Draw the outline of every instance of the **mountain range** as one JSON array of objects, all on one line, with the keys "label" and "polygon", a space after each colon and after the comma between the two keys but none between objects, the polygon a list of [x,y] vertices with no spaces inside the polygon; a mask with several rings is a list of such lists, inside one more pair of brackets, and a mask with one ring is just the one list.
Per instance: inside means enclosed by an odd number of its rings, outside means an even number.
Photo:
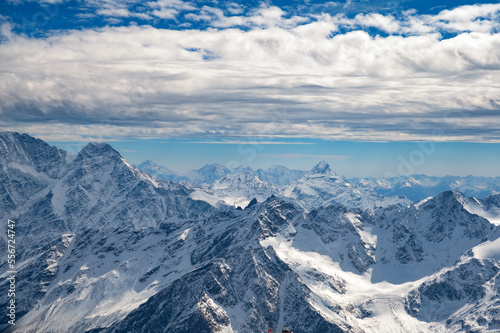
[{"label": "mountain range", "polygon": [[[429,176],[421,175],[406,175],[384,178],[351,178],[346,180],[351,184],[360,187],[367,187],[373,189],[379,194],[385,196],[404,196],[413,201],[418,201],[438,194],[448,190],[458,191],[468,196],[473,196],[479,198],[485,198],[491,195],[500,194],[500,177],[460,176],[447,176],[441,177]],[[151,161],[145,161],[136,167],[147,172],[155,178],[163,180],[171,180],[177,182],[190,182],[194,184],[212,184],[217,180],[227,175],[242,172],[250,173],[271,184],[281,189],[298,182],[308,171],[289,169],[280,165],[275,165],[265,170],[261,169],[254,170],[250,167],[231,169],[219,164],[210,164],[189,172],[185,176],[180,176],[166,167],[158,165]]]},{"label": "mountain range", "polygon": [[468,196],[474,196],[478,198],[485,198],[491,195],[500,194],[500,177],[487,177],[469,176],[463,177],[455,176],[435,177],[423,175],[412,175],[408,176],[404,175],[403,176],[386,178],[359,178],[349,179],[352,183],[373,188],[377,192],[382,195],[403,195],[413,201],[417,201],[440,193],[449,190],[459,191]]},{"label": "mountain range", "polygon": [[261,169],[254,170],[248,167],[229,168],[220,164],[208,164],[196,170],[191,170],[182,176],[177,174],[173,171],[164,166],[159,165],[149,160],[136,165],[138,169],[148,172],[152,176],[158,179],[179,182],[185,181],[195,184],[212,184],[219,179],[231,174],[242,173],[251,173],[263,180],[278,186],[284,186],[296,181],[306,174],[306,171],[290,169],[280,165],[274,165],[265,170]]},{"label": "mountain range", "polygon": [[[266,332],[269,327],[280,328],[286,324],[296,333],[343,332],[500,332],[500,194],[475,197],[450,189],[414,202],[400,195],[383,196],[375,187],[338,176],[324,161],[302,175],[276,166],[260,175],[247,169],[232,172],[216,167],[198,171],[199,182],[183,179],[165,179],[134,167],[108,144],[90,143],[74,156],[26,134],[0,132],[0,191],[1,247],[6,250],[7,218],[16,221],[16,330],[4,321],[0,323],[1,332]],[[0,307],[6,309],[8,302],[7,262],[1,261]],[[152,173],[166,171],[149,163]]]}]

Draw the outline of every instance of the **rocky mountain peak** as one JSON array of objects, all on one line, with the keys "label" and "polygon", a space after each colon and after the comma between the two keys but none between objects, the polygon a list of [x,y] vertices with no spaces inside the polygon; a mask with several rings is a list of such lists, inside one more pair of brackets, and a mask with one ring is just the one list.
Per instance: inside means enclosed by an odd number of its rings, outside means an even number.
[{"label": "rocky mountain peak", "polygon": [[117,151],[112,147],[108,144],[103,142],[93,142],[89,143],[82,149],[80,153],[82,154],[97,155],[117,155],[121,157],[121,156],[118,151]]},{"label": "rocky mountain peak", "polygon": [[329,165],[326,161],[322,161],[312,168],[308,174],[309,175],[336,175],[331,169]]},{"label": "rocky mountain peak", "polygon": [[77,155],[74,163],[97,163],[101,165],[112,163],[113,165],[123,159],[118,151],[117,151],[107,143],[97,142],[93,142],[87,144]]},{"label": "rocky mountain peak", "polygon": [[22,165],[26,165],[32,167],[38,172],[42,172],[52,177],[55,175],[66,162],[68,153],[62,150],[48,144],[42,140],[33,137],[27,134],[22,134],[15,132],[8,132],[4,131],[0,133],[0,164],[12,162]]},{"label": "rocky mountain peak", "polygon": [[144,167],[151,166],[160,166],[154,162],[150,160],[146,160],[144,161],[137,166],[140,168],[140,169]]},{"label": "rocky mountain peak", "polygon": [[463,201],[464,195],[459,192],[450,190],[448,190],[437,195],[423,204],[423,205],[427,206],[448,207],[453,206],[457,206],[461,205]]}]

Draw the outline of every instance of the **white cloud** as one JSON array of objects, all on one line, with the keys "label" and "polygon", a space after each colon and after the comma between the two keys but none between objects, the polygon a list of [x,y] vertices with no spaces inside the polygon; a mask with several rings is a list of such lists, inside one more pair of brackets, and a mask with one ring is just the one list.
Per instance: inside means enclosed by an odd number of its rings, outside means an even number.
[{"label": "white cloud", "polygon": [[480,18],[493,20],[497,19],[500,11],[500,4],[484,4],[480,5],[470,5],[458,7],[451,10],[444,10],[439,13],[435,18],[436,20],[452,22],[471,22],[476,20]]},{"label": "white cloud", "polygon": [[355,24],[362,27],[373,27],[379,29],[388,33],[394,33],[399,32],[401,28],[399,23],[393,16],[389,15],[383,15],[376,13],[372,13],[368,14],[358,14],[354,19]]},{"label": "white cloud", "polygon": [[467,31],[472,32],[492,32],[497,31],[500,27],[499,17],[500,11],[500,4],[481,4],[477,5],[462,6],[451,10],[444,10],[435,16],[427,15],[423,15],[414,17],[410,17],[410,23],[407,28],[407,32],[425,33],[430,31],[463,32]]},{"label": "white cloud", "polygon": [[432,33],[446,33],[479,32],[492,33],[500,31],[500,4],[480,4],[480,5],[461,6],[451,10],[444,10],[436,15],[418,15],[415,10],[409,10],[401,13],[401,17],[397,18],[390,14],[384,15],[376,13],[362,14],[358,14],[353,18],[349,18],[342,14],[331,16],[325,14],[316,16],[316,18],[332,22],[341,27],[353,30],[361,30],[369,28],[375,28],[386,33],[399,35],[403,34],[418,35],[422,35]]},{"label": "white cloud", "polygon": [[180,11],[190,11],[198,9],[194,5],[189,2],[178,0],[160,0],[156,1],[150,1],[145,4],[154,10],[149,13],[153,16],[163,19],[174,19],[178,16]]},{"label": "white cloud", "polygon": [[232,15],[236,15],[241,14],[244,12],[244,6],[240,4],[234,3],[231,3],[227,4],[227,9]]},{"label": "white cloud", "polygon": [[[348,22],[345,17],[317,16],[307,23],[302,19],[286,19],[280,10],[263,7],[248,16],[228,16],[223,12],[207,7],[192,15],[206,15],[208,21],[232,28],[200,30],[166,30],[145,26],[64,32],[45,39],[26,38],[14,35],[5,26],[4,41],[0,46],[0,116],[4,127],[40,134],[79,138],[87,133],[98,135],[102,123],[109,124],[106,131],[110,137],[208,136],[213,137],[316,137],[347,140],[418,140],[432,138],[438,140],[500,141],[500,118],[497,114],[500,102],[500,35],[490,31],[459,32],[454,38],[442,39],[437,22],[443,22],[443,12],[432,18],[407,13],[408,20],[398,22],[393,16],[361,15]],[[339,24],[357,26],[375,26],[394,35],[386,37],[373,37],[361,30],[339,33]],[[414,35],[397,35],[397,28],[412,30]],[[176,1],[150,7],[159,10]],[[233,27],[240,26],[253,27],[245,31]]]},{"label": "white cloud", "polygon": [[139,1],[133,0],[107,0],[101,1],[91,0],[87,0],[86,5],[90,7],[95,9],[95,14],[106,17],[119,18],[124,18],[135,17],[147,20],[151,19],[150,15],[143,12],[138,12],[130,10],[129,7]]},{"label": "white cloud", "polygon": [[[285,12],[278,7],[272,6],[270,7],[263,5],[253,10],[247,15],[240,15],[226,16],[226,13],[222,9],[204,5],[197,13],[189,13],[183,16],[187,19],[196,22],[204,21],[214,27],[220,28],[241,27],[258,27],[263,28],[278,27],[293,28],[300,24],[310,21],[310,18],[294,16],[290,18],[284,18]],[[234,11],[231,6],[227,10],[231,15]]]},{"label": "white cloud", "polygon": [[146,3],[146,5],[152,8],[173,8],[181,10],[195,10],[197,7],[192,3],[188,1],[176,0],[159,0],[155,1],[150,1]]},{"label": "white cloud", "polygon": [[176,9],[170,8],[164,8],[160,9],[152,10],[151,15],[164,19],[171,19],[175,18],[178,14],[179,13]]},{"label": "white cloud", "polygon": [[4,23],[0,25],[0,41],[3,39],[10,39],[14,38],[15,35],[13,34],[12,29],[13,28],[11,24],[9,23]]},{"label": "white cloud", "polygon": [[274,26],[281,21],[285,13],[281,8],[275,6],[271,7],[262,7],[257,9],[254,14],[250,19],[252,23],[259,26],[270,27]]},{"label": "white cloud", "polygon": [[132,13],[127,9],[125,8],[107,8],[105,9],[101,9],[96,12],[98,15],[109,16],[123,17],[127,17],[131,16]]}]

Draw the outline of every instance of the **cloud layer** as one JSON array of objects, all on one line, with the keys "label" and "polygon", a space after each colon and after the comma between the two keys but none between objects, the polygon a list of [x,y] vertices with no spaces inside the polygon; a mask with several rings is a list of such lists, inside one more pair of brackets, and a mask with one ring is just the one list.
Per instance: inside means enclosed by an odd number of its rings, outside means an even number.
[{"label": "cloud layer", "polygon": [[[58,31],[45,38],[31,38],[11,32],[8,22],[2,26],[3,41],[0,45],[0,127],[37,134],[48,139],[80,140],[84,135],[118,137],[197,137],[201,138],[292,137],[315,137],[339,140],[422,140],[500,142],[500,25],[499,21],[500,5],[462,6],[433,15],[418,15],[414,10],[398,14],[362,14],[349,18],[340,14],[289,15],[279,8],[262,6],[244,15],[236,5],[232,13],[207,6],[191,13],[190,20],[204,20],[214,28],[173,30],[146,26],[109,27],[95,29]],[[166,15],[167,8],[174,17],[190,4],[173,0],[147,3],[157,16]],[[108,1],[100,15],[136,15],[127,6],[116,12],[116,2]]]}]

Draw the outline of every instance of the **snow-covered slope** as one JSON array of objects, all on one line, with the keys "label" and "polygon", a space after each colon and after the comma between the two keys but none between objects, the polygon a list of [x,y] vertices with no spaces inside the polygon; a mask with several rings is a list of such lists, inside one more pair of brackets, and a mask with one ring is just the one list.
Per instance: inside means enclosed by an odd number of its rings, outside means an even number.
[{"label": "snow-covered slope", "polygon": [[446,323],[446,332],[500,332],[500,294],[499,290],[500,284],[500,235],[498,231],[493,239],[473,248],[462,256],[453,266],[446,268],[427,278],[417,287],[413,289],[407,294],[405,305],[408,313],[422,321],[431,322],[441,322]]},{"label": "snow-covered slope", "polygon": [[500,195],[493,195],[488,197],[484,199],[478,199],[474,197],[470,198],[463,195],[460,198],[460,200],[466,210],[473,214],[476,214],[488,220],[492,223],[496,225],[500,225]]},{"label": "snow-covered slope", "polygon": [[[287,323],[295,333],[342,332],[499,332],[500,227],[495,224],[500,218],[498,195],[476,200],[452,190],[412,204],[389,205],[372,192],[351,184],[335,174],[326,163],[320,163],[292,187],[290,197],[273,195],[268,183],[250,173],[229,174],[206,187],[219,194],[264,195],[244,210],[223,204],[216,208],[191,198],[194,192],[180,184],[159,181],[130,165],[107,144],[89,144],[78,155],[70,156],[31,137],[4,132],[0,137],[6,146],[0,147],[2,186],[13,200],[0,201],[0,213],[17,221],[17,317],[15,332],[87,332],[265,332],[271,326],[279,329]],[[5,261],[0,264],[0,307],[7,307],[7,267]],[[48,159],[37,157],[36,151],[47,148]],[[1,321],[0,331],[8,331],[8,325]],[[3,223],[0,234],[7,234]],[[5,249],[4,236],[0,244]]]},{"label": "snow-covered slope", "polygon": [[269,324],[282,325],[285,321],[301,332],[314,331],[340,332],[351,329],[352,325],[330,322],[309,306],[307,301],[310,291],[299,281],[298,276],[279,259],[272,248],[262,247],[258,239],[264,238],[275,229],[285,227],[297,212],[297,208],[289,203],[273,198],[259,206],[245,211],[226,213],[222,216],[215,216],[193,230],[191,241],[199,244],[191,254],[191,263],[197,267],[174,282],[131,313],[122,321],[114,325],[104,332],[148,332],[152,331],[187,332],[197,331],[216,332],[261,332],[266,330]]},{"label": "snow-covered slope", "polygon": [[[133,311],[123,320],[108,328],[106,332],[189,331],[204,330],[211,332],[263,332],[269,326],[281,327],[285,322],[298,332],[448,332],[451,327],[447,321],[452,312],[443,311],[443,317],[432,320],[420,317],[409,307],[409,300],[419,286],[426,288],[426,282],[444,272],[438,267],[429,272],[431,277],[411,278],[396,283],[388,281],[375,281],[372,276],[376,266],[388,268],[394,263],[376,262],[378,238],[383,236],[384,219],[367,221],[363,215],[355,214],[340,206],[325,207],[306,214],[291,201],[273,197],[261,204],[244,211],[227,211],[222,215],[214,216],[190,232],[198,246],[191,253],[191,262],[198,267],[181,277]],[[434,222],[440,221],[439,209],[430,202],[423,210],[436,213]],[[451,203],[440,212],[444,214],[450,209],[459,209]],[[477,221],[470,220],[461,224],[474,228]],[[457,232],[457,238],[476,238],[474,233],[464,236]],[[428,256],[424,255],[421,261],[433,261],[433,253]],[[452,200],[448,194],[434,201]],[[400,267],[411,267],[412,263],[400,263]],[[484,274],[481,266],[474,274]],[[466,286],[468,282],[464,280],[456,283]]]}]

